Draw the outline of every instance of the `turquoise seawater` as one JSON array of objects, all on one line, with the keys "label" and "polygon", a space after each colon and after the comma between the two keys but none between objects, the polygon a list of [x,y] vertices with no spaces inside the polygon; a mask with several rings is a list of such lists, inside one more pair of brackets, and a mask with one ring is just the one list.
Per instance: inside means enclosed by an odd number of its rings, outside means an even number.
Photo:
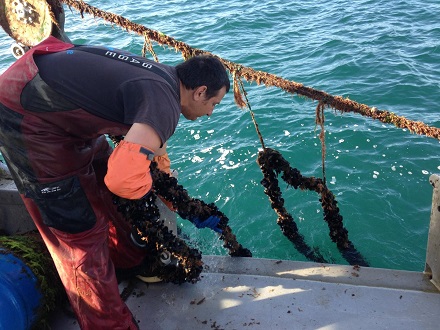
[{"label": "turquoise seawater", "polygon": [[[334,95],[340,95],[383,110],[388,110],[412,120],[420,120],[431,126],[440,127],[440,6],[437,0],[291,1],[230,1],[106,1],[88,1],[92,5],[111,12],[234,62],[279,76]],[[424,267],[432,194],[428,176],[440,172],[439,141],[402,130],[356,114],[344,114],[326,109],[326,173],[328,185],[336,197],[350,239],[373,267],[422,271]],[[281,233],[274,213],[260,183],[263,176],[255,160],[261,146],[249,113],[234,106],[233,94],[229,92],[212,117],[190,122],[182,118],[175,134],[169,142],[169,152],[173,167],[179,171],[179,181],[192,196],[217,205],[230,219],[230,225],[241,244],[250,249],[255,257],[296,260],[306,260]],[[315,128],[315,102],[276,89],[245,82],[248,98],[262,133],[266,146],[280,151],[285,159],[305,176],[322,176],[319,130]],[[307,243],[318,248],[329,262],[346,263],[330,239],[317,194],[290,188],[280,179],[286,208],[292,215]],[[79,13],[66,7],[66,31],[74,43],[107,44],[141,54],[143,38],[87,15],[82,20]],[[178,220],[182,230],[204,254],[228,254],[217,236],[209,230],[197,230],[188,223]],[[14,60],[8,49],[13,40],[0,30],[0,72],[4,71]],[[165,47],[154,45],[161,62],[174,65],[182,60],[181,55]]]}]

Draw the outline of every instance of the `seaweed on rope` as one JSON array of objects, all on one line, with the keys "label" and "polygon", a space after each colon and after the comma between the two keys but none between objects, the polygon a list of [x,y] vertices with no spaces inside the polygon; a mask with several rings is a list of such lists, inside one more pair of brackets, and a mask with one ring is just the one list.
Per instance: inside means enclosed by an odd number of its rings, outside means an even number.
[{"label": "seaweed on rope", "polygon": [[[386,110],[379,110],[373,107],[339,96],[334,96],[325,92],[309,87],[297,82],[287,80],[270,73],[255,70],[252,68],[244,66],[222,58],[210,52],[192,47],[167,35],[155,30],[147,28],[140,24],[134,23],[122,16],[101,10],[82,1],[68,0],[57,0],[66,5],[79,11],[83,18],[85,13],[119,26],[127,31],[131,31],[144,37],[146,42],[154,41],[160,45],[165,45],[182,53],[184,59],[197,55],[206,54],[217,57],[221,61],[235,78],[243,78],[249,82],[256,82],[258,85],[263,84],[269,87],[277,87],[289,93],[299,95],[320,102],[325,107],[330,107],[341,112],[353,112],[385,123],[392,124],[399,128],[407,129],[411,132],[440,140],[440,128],[430,126],[420,121],[413,121]],[[246,103],[238,102],[238,107],[244,107]],[[235,96],[236,101],[243,98],[239,95]],[[152,49],[152,46],[143,46],[147,49]],[[153,50],[152,55],[157,60]],[[234,93],[239,92],[234,89]]]}]

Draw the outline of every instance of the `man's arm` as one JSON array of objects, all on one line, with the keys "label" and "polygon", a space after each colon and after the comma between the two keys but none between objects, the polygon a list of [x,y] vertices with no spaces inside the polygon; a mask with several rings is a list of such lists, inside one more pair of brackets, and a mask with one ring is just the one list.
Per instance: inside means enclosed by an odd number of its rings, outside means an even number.
[{"label": "man's arm", "polygon": [[135,143],[143,146],[147,148],[155,153],[161,149],[162,142],[157,132],[150,125],[141,123],[134,123],[130,129],[127,133],[124,139],[125,141]]}]

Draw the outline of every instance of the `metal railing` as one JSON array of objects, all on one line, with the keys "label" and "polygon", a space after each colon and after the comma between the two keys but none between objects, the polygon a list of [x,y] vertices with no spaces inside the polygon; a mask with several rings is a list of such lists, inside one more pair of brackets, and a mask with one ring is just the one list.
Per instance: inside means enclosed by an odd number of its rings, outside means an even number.
[{"label": "metal railing", "polygon": [[440,175],[434,174],[430,176],[429,180],[433,187],[433,192],[432,205],[428,238],[426,258],[425,269],[424,271],[426,275],[430,276],[432,282],[440,291]]}]

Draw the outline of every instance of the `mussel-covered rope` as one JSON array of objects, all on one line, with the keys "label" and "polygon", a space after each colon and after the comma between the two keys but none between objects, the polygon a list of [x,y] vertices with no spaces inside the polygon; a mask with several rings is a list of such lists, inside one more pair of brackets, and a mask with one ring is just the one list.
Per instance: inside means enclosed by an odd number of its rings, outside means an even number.
[{"label": "mussel-covered rope", "polygon": [[[142,199],[130,200],[114,196],[114,202],[117,206],[118,211],[122,213],[137,229],[139,234],[146,243],[151,256],[146,264],[159,265],[155,270],[155,274],[165,281],[180,284],[185,282],[196,283],[200,278],[200,274],[203,269],[202,255],[197,249],[191,248],[181,239],[175,236],[164,224],[160,219],[160,212],[156,204],[157,195],[170,202],[182,218],[190,221],[196,216],[203,220],[214,214],[221,218],[218,227],[223,230],[219,238],[224,240],[224,247],[229,250],[229,254],[234,257],[252,257],[252,253],[237,242],[236,238],[228,224],[229,219],[213,204],[207,204],[200,200],[191,198],[183,187],[177,183],[177,179],[158,169],[156,162],[151,162],[150,169],[153,180],[153,191]],[[173,262],[163,267],[160,262],[159,258],[164,251],[170,252]],[[116,146],[124,136],[108,136]]]},{"label": "mussel-covered rope", "polygon": [[284,199],[282,198],[282,194],[278,184],[277,176],[274,170],[267,164],[263,158],[268,149],[263,149],[265,150],[259,153],[258,161],[264,177],[261,181],[261,183],[265,189],[264,192],[269,198],[272,208],[278,215],[277,223],[281,229],[282,233],[292,242],[297,251],[304,255],[309,260],[316,262],[326,263],[326,261],[319,251],[308,246],[308,245],[305,241],[304,236],[299,233],[298,228],[292,216],[288,213],[284,207]]},{"label": "mussel-covered rope", "polygon": [[[302,239],[298,234],[292,218],[286,211],[284,207],[284,201],[278,186],[276,175],[282,174],[282,179],[291,186],[303,190],[307,189],[315,191],[321,196],[320,200],[324,214],[324,219],[327,223],[330,231],[329,234],[332,241],[335,242],[341,254],[347,261],[350,265],[369,266],[368,262],[364,258],[356,249],[348,237],[348,232],[343,225],[343,219],[339,212],[336,201],[333,194],[327,187],[322,179],[312,177],[308,178],[302,176],[299,170],[291,168],[289,164],[278,151],[266,147],[264,150],[259,152],[257,162],[261,168],[264,175],[262,184],[265,188],[265,192],[270,198],[272,207],[279,216],[278,222],[286,236],[297,246],[304,255],[319,259],[321,256],[308,248],[303,244]],[[295,243],[297,239],[300,243]]]},{"label": "mussel-covered rope", "polygon": [[177,179],[157,169],[157,165],[153,162],[150,166],[153,180],[153,188],[155,192],[169,202],[178,210],[181,217],[190,221],[194,216],[198,216],[201,219],[206,219],[213,214],[221,219],[217,226],[222,230],[220,237],[224,242],[224,247],[229,250],[229,255],[236,257],[251,257],[252,255],[250,251],[237,242],[236,238],[228,224],[229,220],[225,214],[218,210],[214,203],[208,204],[198,199],[191,198],[183,187],[177,183]]}]

